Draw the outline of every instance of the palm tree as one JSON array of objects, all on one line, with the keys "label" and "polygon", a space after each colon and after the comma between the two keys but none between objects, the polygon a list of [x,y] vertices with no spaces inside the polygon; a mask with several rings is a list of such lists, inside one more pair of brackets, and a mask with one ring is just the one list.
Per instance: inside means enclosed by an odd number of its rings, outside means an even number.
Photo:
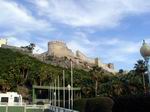
[{"label": "palm tree", "polygon": [[147,68],[145,63],[146,62],[142,60],[138,60],[134,67],[135,71],[135,75],[136,74],[140,76],[142,76],[143,84],[143,88],[145,93],[147,93],[147,89],[145,79],[145,74],[147,70]]},{"label": "palm tree", "polygon": [[92,78],[95,82],[95,95],[96,97],[98,93],[98,89],[99,81],[102,80],[102,76],[104,72],[102,68],[97,66],[94,66],[92,70],[90,72],[92,76]]}]

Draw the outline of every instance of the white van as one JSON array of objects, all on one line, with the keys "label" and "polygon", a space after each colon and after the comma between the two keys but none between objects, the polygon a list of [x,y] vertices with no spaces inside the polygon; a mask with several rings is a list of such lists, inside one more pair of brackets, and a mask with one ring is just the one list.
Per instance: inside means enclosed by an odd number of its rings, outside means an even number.
[{"label": "white van", "polygon": [[0,93],[0,105],[6,104],[11,105],[22,105],[22,96],[16,92],[9,92],[5,93]]}]

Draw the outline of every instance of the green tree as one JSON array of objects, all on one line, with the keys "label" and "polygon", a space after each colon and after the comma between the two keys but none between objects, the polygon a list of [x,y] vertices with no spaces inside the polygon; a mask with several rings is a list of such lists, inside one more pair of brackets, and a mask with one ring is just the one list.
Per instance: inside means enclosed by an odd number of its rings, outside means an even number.
[{"label": "green tree", "polygon": [[35,47],[35,44],[33,43],[29,43],[31,44],[27,46],[23,46],[20,48],[26,48],[27,49],[32,53]]},{"label": "green tree", "polygon": [[141,78],[143,82],[143,87],[145,94],[147,92],[147,88],[148,84],[147,78],[145,74],[146,74],[147,68],[145,63],[146,62],[142,60],[138,60],[134,67],[135,71],[135,74],[139,76],[140,80]]}]

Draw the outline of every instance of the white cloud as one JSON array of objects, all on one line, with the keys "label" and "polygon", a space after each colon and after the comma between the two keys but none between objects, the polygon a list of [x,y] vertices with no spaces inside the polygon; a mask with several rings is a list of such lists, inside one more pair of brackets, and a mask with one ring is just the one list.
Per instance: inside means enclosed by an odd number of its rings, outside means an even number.
[{"label": "white cloud", "polygon": [[113,27],[119,24],[121,19],[129,14],[139,14],[150,11],[150,1],[144,0],[82,0],[78,1],[72,0],[35,0],[31,3],[34,3],[37,7],[39,10],[39,15],[49,17],[50,20],[53,21],[66,24],[73,26],[86,26],[84,27],[91,26],[95,26],[100,28],[109,27]]},{"label": "white cloud", "polygon": [[[91,41],[87,36],[87,35],[81,32],[77,33],[73,36],[72,40],[67,42],[68,47],[74,50],[79,50],[85,54],[89,57],[98,57],[100,58],[102,62],[107,63],[111,62],[112,63],[116,64],[120,63],[120,66],[124,64],[124,67],[126,64],[126,68],[133,66],[133,65],[140,57],[140,51],[139,51],[142,44],[142,41],[131,41],[121,40],[118,38],[99,38],[99,40],[98,41],[94,40]],[[145,39],[147,40],[148,43],[149,41],[149,39]]]},{"label": "white cloud", "polygon": [[7,31],[10,31],[17,34],[18,33],[22,33],[20,32],[24,33],[32,31],[41,31],[39,30],[44,29],[48,31],[49,30],[51,30],[51,26],[46,22],[48,21],[38,19],[33,16],[32,15],[29,11],[22,6],[18,4],[15,2],[4,0],[0,0],[0,28],[7,29]]},{"label": "white cloud", "polygon": [[[18,3],[13,1],[1,0],[0,1],[0,28],[2,29],[1,32],[0,30],[1,34],[0,36],[3,38],[7,38],[8,40],[8,44],[11,45],[20,47],[21,46],[26,46],[30,44],[31,42],[36,44],[35,53],[41,53],[45,51],[46,51],[47,43],[44,42],[44,37],[42,42],[42,40],[40,40],[37,44],[36,41],[41,38],[43,38],[38,36],[36,37],[34,36],[37,35],[38,35],[39,32],[42,32],[43,34],[53,30],[54,29],[48,21],[41,19],[38,18],[30,12],[31,11],[27,9],[23,6]],[[35,35],[32,33],[35,33],[35,32],[37,33]],[[45,47],[44,45],[45,43]]]},{"label": "white cloud", "polygon": [[19,39],[15,37],[11,37],[7,38],[8,40],[8,45],[17,46],[17,47],[26,46],[30,44],[29,42],[23,39]]},{"label": "white cloud", "polygon": [[[7,38],[8,40],[8,45],[17,46],[17,47],[26,46],[30,44],[30,42],[25,39],[20,39],[16,37],[9,37]],[[43,39],[38,42],[34,44],[36,45],[34,50],[33,53],[35,53],[39,54],[47,51],[47,40]]]},{"label": "white cloud", "polygon": [[86,54],[88,54],[92,53],[93,48],[99,45],[99,42],[93,41],[91,41],[88,39],[86,34],[82,32],[76,32],[72,37],[72,39],[71,40],[67,42],[67,46],[75,52],[76,50],[80,50],[82,52]]}]

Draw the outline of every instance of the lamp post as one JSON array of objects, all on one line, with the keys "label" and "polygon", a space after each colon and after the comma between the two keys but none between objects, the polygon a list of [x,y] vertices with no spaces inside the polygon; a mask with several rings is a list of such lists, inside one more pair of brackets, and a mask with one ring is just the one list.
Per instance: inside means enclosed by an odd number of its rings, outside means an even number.
[{"label": "lamp post", "polygon": [[58,76],[58,105],[60,108],[60,90],[59,85],[60,87],[59,80],[59,74]]},{"label": "lamp post", "polygon": [[150,45],[149,45],[144,41],[146,40],[143,40],[143,44],[140,49],[140,52],[143,57],[145,61],[146,66],[148,71],[148,75],[149,85],[150,87],[150,68],[149,64],[150,54]]},{"label": "lamp post", "polygon": [[50,85],[49,92],[50,102],[49,100],[50,104],[51,105],[52,105],[51,102],[52,104],[51,93],[51,83]]},{"label": "lamp post", "polygon": [[71,109],[73,109],[73,94],[74,96],[73,91],[73,73],[72,60],[70,60],[71,62]]},{"label": "lamp post", "polygon": [[54,91],[54,88],[53,90],[54,85],[53,81],[52,83],[51,86],[52,84],[51,93],[51,103],[54,107],[54,93],[53,95]]},{"label": "lamp post", "polygon": [[63,106],[65,109],[65,71],[63,69]]},{"label": "lamp post", "polygon": [[68,87],[68,107],[70,110],[70,91],[71,87],[68,83],[67,89]]},{"label": "lamp post", "polygon": [[57,95],[56,88],[56,78],[55,80],[55,86],[54,99],[54,104],[56,107],[57,103],[56,105],[57,96],[55,95]]},{"label": "lamp post", "polygon": [[56,92],[52,93],[54,94],[54,106],[56,106]]}]

